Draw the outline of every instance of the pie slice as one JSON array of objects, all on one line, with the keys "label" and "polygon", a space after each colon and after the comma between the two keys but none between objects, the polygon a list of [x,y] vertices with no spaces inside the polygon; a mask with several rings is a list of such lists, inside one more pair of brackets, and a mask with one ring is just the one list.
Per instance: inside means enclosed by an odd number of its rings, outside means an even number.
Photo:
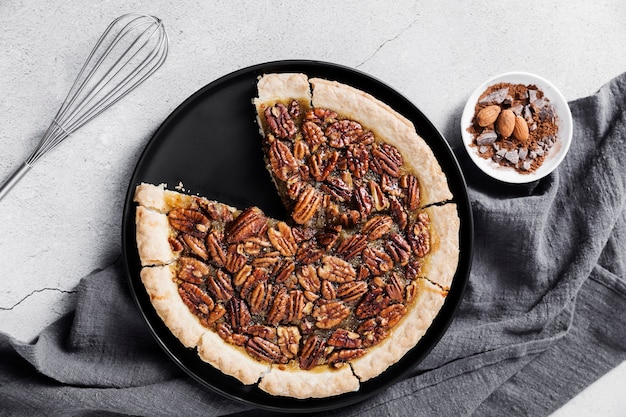
[{"label": "pie slice", "polygon": [[141,184],[135,189],[137,245],[142,267],[141,278],[158,315],[185,347],[195,348],[202,359],[245,384],[255,384],[272,395],[300,398],[327,397],[358,390],[361,383],[377,376],[397,362],[420,341],[443,305],[457,268],[459,252],[459,218],[445,176],[431,149],[416,132],[411,122],[374,97],[344,84],[298,74],[267,74],[258,80],[258,97],[254,99],[266,165],[289,215],[289,219],[270,219],[258,207],[235,208],[204,198],[166,190],[163,185]]}]

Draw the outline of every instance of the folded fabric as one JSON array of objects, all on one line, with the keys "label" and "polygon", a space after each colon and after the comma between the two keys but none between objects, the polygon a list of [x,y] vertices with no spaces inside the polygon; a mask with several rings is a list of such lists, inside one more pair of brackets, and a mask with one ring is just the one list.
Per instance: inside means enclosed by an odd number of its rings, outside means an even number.
[{"label": "folded fabric", "polygon": [[[516,187],[495,182],[461,159],[469,188],[475,224],[474,261],[465,296],[448,331],[434,349],[405,379],[361,403],[323,415],[375,416],[548,415],[597,378],[626,359],[626,155],[626,72],[607,84],[596,95],[570,102],[574,120],[574,138],[569,154],[556,172],[533,184]],[[274,415],[227,399],[207,390],[181,371],[155,343],[131,298],[122,269],[118,263],[84,278],[79,285],[76,310],[47,328],[33,343],[23,343],[0,333],[0,415],[117,415],[170,416]],[[451,143],[458,156],[463,154],[458,136]]]}]

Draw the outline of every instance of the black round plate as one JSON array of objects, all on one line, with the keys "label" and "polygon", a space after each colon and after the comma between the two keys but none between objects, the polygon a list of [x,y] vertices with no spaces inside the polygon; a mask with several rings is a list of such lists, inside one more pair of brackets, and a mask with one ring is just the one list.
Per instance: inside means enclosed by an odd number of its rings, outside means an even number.
[{"label": "black round plate", "polygon": [[[150,140],[139,160],[129,185],[124,209],[122,238],[124,261],[131,292],[148,326],[158,343],[178,366],[205,387],[234,400],[269,410],[285,412],[308,412],[328,410],[356,403],[374,395],[400,379],[425,357],[445,332],[461,299],[471,266],[473,239],[472,215],[464,178],[454,155],[443,137],[426,117],[411,102],[383,83],[361,72],[345,67],[324,62],[295,60],[265,63],[236,71],[209,84],[192,95],[166,119]],[[300,400],[269,395],[254,385],[247,386],[217,370],[200,359],[195,350],[185,348],[169,331],[154,310],[139,277],[140,264],[135,243],[135,205],[133,201],[134,188],[141,182],[165,183],[171,188],[180,183],[190,192],[240,208],[256,205],[273,217],[285,220],[287,216],[264,164],[255,112],[251,101],[256,95],[257,76],[272,72],[301,72],[313,77],[320,77],[345,83],[372,94],[412,121],[418,132],[432,148],[448,178],[454,200],[458,205],[461,222],[460,239],[460,263],[445,304],[432,325],[421,341],[398,362],[376,378],[361,384],[359,391],[328,398]]]}]

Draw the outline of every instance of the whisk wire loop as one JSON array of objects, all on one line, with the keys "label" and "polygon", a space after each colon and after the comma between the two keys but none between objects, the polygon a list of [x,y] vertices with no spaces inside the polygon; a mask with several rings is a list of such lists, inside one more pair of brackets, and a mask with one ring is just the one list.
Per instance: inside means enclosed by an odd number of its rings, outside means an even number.
[{"label": "whisk wire loop", "polygon": [[37,147],[30,156],[0,187],[0,201],[8,192],[40,158],[57,146],[72,133],[113,105],[150,77],[165,61],[168,51],[168,36],[161,20],[153,16],[131,13],[119,17],[112,22],[103,33],[92,50],[51,123],[41,138]]}]

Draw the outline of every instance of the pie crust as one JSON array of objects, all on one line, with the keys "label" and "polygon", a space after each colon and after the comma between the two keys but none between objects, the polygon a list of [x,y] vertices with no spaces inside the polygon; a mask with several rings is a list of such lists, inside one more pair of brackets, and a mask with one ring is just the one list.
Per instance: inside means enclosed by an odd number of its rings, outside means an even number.
[{"label": "pie crust", "polygon": [[[358,390],[361,382],[375,378],[413,349],[428,330],[444,303],[458,265],[459,249],[459,216],[445,176],[431,149],[418,134],[410,121],[369,94],[344,84],[299,74],[267,74],[258,80],[258,97],[254,99],[267,167],[292,218],[284,222],[267,218],[257,209],[240,210],[214,201],[169,190],[162,185],[140,183],[135,190],[137,247],[142,267],[141,279],[159,317],[186,348],[196,349],[201,359],[246,385],[253,384],[272,395],[299,398],[322,398]],[[342,120],[357,121],[375,137],[372,147],[391,145],[402,155],[402,171],[394,177],[416,176],[420,204],[409,209],[408,189],[399,191],[396,199],[406,201],[404,224],[388,224],[392,216],[389,205],[362,215],[360,222],[346,224],[343,228],[329,223],[333,219],[319,210],[305,218],[295,216],[306,204],[301,201],[304,192],[292,193],[289,175],[295,175],[293,170],[278,168],[271,144],[277,140],[266,112],[292,105],[304,112],[319,109],[332,109]],[[391,231],[396,230],[411,242],[410,258],[394,254],[392,269],[383,269],[381,264],[350,261],[343,261],[334,241],[326,249],[327,253],[307,262],[305,245],[330,229],[341,243],[362,233],[369,238],[364,247],[382,250],[391,238]],[[274,330],[271,342],[247,330],[251,319],[239,310],[251,303],[249,290],[244,297],[245,280],[239,278],[244,270],[248,281],[255,270],[274,271],[259,281],[272,285],[273,309],[281,292],[309,297],[289,319],[271,320],[272,310],[265,306],[262,315],[268,321],[257,324]],[[335,293],[343,283],[351,283],[366,279],[368,291],[357,298],[341,298]],[[306,292],[297,277],[309,267],[322,277],[317,293]],[[382,303],[376,315],[355,313],[370,293],[376,297],[366,308]],[[358,339],[358,345],[347,339],[339,344],[328,344],[341,326],[348,328],[349,339]],[[220,238],[222,252],[210,252],[205,245],[211,232]],[[368,221],[385,219],[383,234],[374,236]],[[284,259],[294,259],[291,270],[284,277],[277,265]],[[344,314],[349,305],[351,310],[335,322],[332,307]],[[294,310],[295,298],[286,298],[283,304]],[[291,148],[300,138],[282,138]],[[369,332],[360,330],[367,322],[375,328]],[[310,353],[306,345],[310,340],[317,355]],[[346,276],[333,269],[340,267],[351,273]],[[410,267],[414,268],[410,279],[403,275]],[[312,358],[316,359],[310,367],[302,366]],[[218,281],[219,273],[229,282]],[[312,182],[302,187],[319,187]],[[194,246],[199,241],[204,253]],[[315,316],[316,323],[306,322]],[[416,255],[424,247],[424,254]],[[202,264],[197,270],[195,262]]]}]

